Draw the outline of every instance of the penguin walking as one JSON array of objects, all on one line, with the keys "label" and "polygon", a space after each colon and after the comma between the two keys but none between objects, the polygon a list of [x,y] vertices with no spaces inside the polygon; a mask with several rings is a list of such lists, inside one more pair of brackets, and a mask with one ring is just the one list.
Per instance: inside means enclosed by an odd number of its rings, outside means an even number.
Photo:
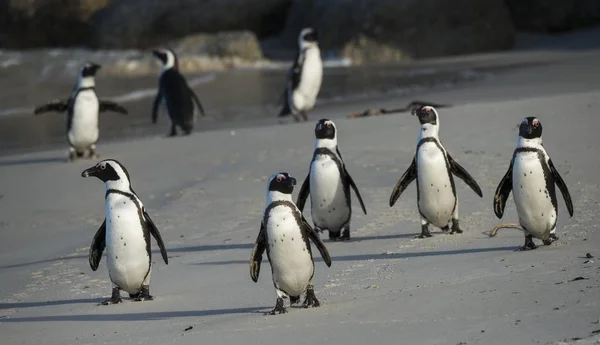
[{"label": "penguin walking", "polygon": [[[433,106],[422,106],[412,113],[418,117],[421,126],[421,130],[417,142],[416,153],[410,166],[404,173],[392,191],[389,202],[391,208],[403,192],[413,180],[417,179],[417,193],[418,207],[421,218],[421,234],[419,238],[431,237],[428,226],[432,224],[451,234],[463,232],[459,225],[458,208],[458,202],[453,174],[464,181],[478,195],[482,197],[481,189],[468,172],[453,159],[443,146],[439,138],[439,114]],[[449,225],[451,221],[451,232]]]},{"label": "penguin walking", "polygon": [[283,300],[289,296],[291,305],[297,304],[302,293],[306,293],[306,297],[303,303],[303,308],[318,307],[320,303],[315,295],[312,281],[314,274],[314,263],[309,239],[315,244],[327,266],[331,267],[331,259],[327,249],[317,234],[308,223],[292,200],[292,194],[296,180],[287,173],[281,172],[271,176],[267,184],[267,204],[263,217],[260,230],[251,255],[250,264],[250,274],[253,281],[258,282],[263,252],[266,250],[271,267],[273,281],[277,296],[276,306],[270,311],[271,315],[287,312]]},{"label": "penguin walking", "polygon": [[285,117],[291,114],[296,122],[300,121],[299,115],[305,121],[307,121],[307,111],[313,109],[322,83],[323,69],[317,34],[316,30],[312,28],[306,28],[301,31],[298,40],[298,51],[293,65],[288,74],[286,86],[284,93],[284,105],[278,117]]},{"label": "penguin walking", "polygon": [[508,169],[498,186],[494,196],[494,212],[498,218],[502,218],[507,200],[512,190],[519,220],[518,224],[511,223],[498,225],[490,232],[490,236],[494,236],[499,228],[506,227],[514,227],[523,230],[525,234],[525,244],[519,249],[523,250],[537,249],[532,237],[542,240],[545,245],[549,245],[559,238],[555,235],[558,214],[555,184],[557,185],[563,196],[569,215],[573,217],[573,206],[570,194],[566,184],[558,172],[542,144],[542,125],[538,118],[532,117],[527,117],[520,123],[518,142]]},{"label": "penguin walking", "polygon": [[103,112],[110,111],[127,114],[127,109],[116,103],[111,101],[98,99],[95,89],[95,74],[102,67],[92,62],[89,62],[84,65],[79,74],[77,83],[73,90],[69,99],[65,100],[55,100],[46,104],[36,107],[33,114],[37,115],[48,112],[67,112],[67,140],[70,146],[69,151],[69,160],[72,161],[78,158],[82,158],[87,151],[87,158],[97,158],[96,149],[96,144],[99,137],[98,118],[98,114]]},{"label": "penguin walking", "polygon": [[350,240],[350,222],[352,214],[350,188],[354,190],[365,216],[367,212],[364,203],[356,185],[346,168],[337,144],[337,130],[334,122],[328,119],[320,119],[315,128],[315,149],[308,174],[298,194],[297,205],[302,212],[309,194],[311,198],[311,216],[317,233],[328,229],[330,241]]},{"label": "penguin walking", "polygon": [[97,231],[91,243],[89,254],[89,263],[92,270],[97,271],[104,249],[107,248],[107,264],[110,278],[113,285],[111,298],[104,301],[103,305],[121,303],[120,290],[128,292],[130,297],[137,301],[152,300],[149,289],[151,270],[151,251],[150,234],[156,239],[164,262],[168,264],[167,252],[159,231],[131,186],[131,182],[129,174],[123,165],[116,160],[108,159],[100,162],[94,166],[82,172],[82,177],[89,177],[94,176],[105,182],[105,220]]},{"label": "penguin walking", "polygon": [[163,65],[159,80],[158,92],[153,103],[152,114],[152,121],[156,125],[158,118],[159,107],[161,103],[164,105],[166,113],[171,118],[171,129],[168,136],[172,137],[177,135],[177,125],[187,135],[191,134],[195,123],[194,110],[194,102],[195,102],[202,116],[205,116],[204,110],[197,96],[187,83],[183,76],[179,71],[177,55],[171,49],[161,49],[153,51],[153,55],[161,61]]}]

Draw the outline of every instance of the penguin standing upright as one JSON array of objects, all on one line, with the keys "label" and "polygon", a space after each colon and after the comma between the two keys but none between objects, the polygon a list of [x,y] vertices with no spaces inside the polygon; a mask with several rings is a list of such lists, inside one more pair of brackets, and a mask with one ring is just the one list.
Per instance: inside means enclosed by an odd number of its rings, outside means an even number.
[{"label": "penguin standing upright", "polygon": [[301,31],[298,40],[298,50],[296,58],[292,67],[288,73],[286,87],[284,93],[284,106],[280,112],[278,117],[284,117],[291,114],[296,122],[300,121],[299,114],[305,122],[307,119],[307,111],[311,110],[314,106],[321,86],[323,73],[323,68],[316,30],[312,28],[306,28]]},{"label": "penguin standing upright", "polygon": [[79,74],[77,83],[73,90],[69,99],[65,100],[56,100],[35,108],[34,115],[52,111],[57,112],[67,112],[67,140],[70,146],[69,151],[69,159],[72,161],[77,158],[82,158],[87,150],[88,158],[96,158],[96,144],[99,138],[98,117],[98,112],[112,111],[124,114],[127,114],[127,110],[123,107],[114,102],[103,100],[99,100],[95,91],[95,74],[102,66],[89,62],[84,65]]},{"label": "penguin standing upright", "polygon": [[331,266],[331,258],[324,244],[316,233],[304,218],[292,200],[292,193],[296,180],[287,173],[283,172],[271,176],[267,184],[267,205],[264,212],[260,230],[251,255],[250,266],[250,274],[253,281],[258,282],[263,252],[266,250],[271,267],[273,281],[277,296],[276,306],[269,314],[286,313],[283,300],[289,296],[291,305],[298,303],[301,294],[306,293],[306,297],[303,303],[303,308],[316,307],[321,305],[315,295],[312,281],[314,274],[314,263],[309,239],[315,244],[327,266]]},{"label": "penguin standing upright", "polygon": [[150,234],[156,239],[164,262],[168,264],[167,252],[161,236],[157,228],[131,186],[130,176],[124,166],[116,160],[108,159],[100,162],[94,166],[82,172],[82,177],[89,177],[94,176],[105,182],[105,220],[97,231],[90,246],[89,257],[89,264],[93,271],[97,270],[103,251],[107,247],[107,264],[110,278],[113,284],[112,295],[110,299],[105,300],[102,305],[121,303],[120,290],[128,292],[131,298],[137,301],[152,300],[149,289],[149,285],[151,273],[151,251]]},{"label": "penguin standing upright", "polygon": [[346,168],[337,144],[337,130],[335,124],[330,119],[320,119],[315,128],[315,149],[308,174],[298,194],[297,205],[302,212],[309,193],[311,198],[311,214],[314,225],[317,231],[328,230],[330,240],[350,240],[351,201],[350,188],[354,191],[366,216],[367,212],[361,196],[355,183]]},{"label": "penguin standing upright", "polygon": [[417,179],[417,191],[418,207],[421,218],[421,238],[431,237],[428,226],[430,223],[446,232],[450,230],[449,224],[451,220],[451,234],[464,232],[460,229],[458,214],[458,202],[453,174],[463,180],[478,195],[482,197],[481,189],[468,172],[453,159],[443,146],[439,138],[439,116],[435,108],[431,106],[422,106],[413,112],[418,118],[421,125],[421,129],[418,139],[416,153],[410,166],[402,176],[394,188],[390,197],[389,204],[391,208],[403,192],[413,180]]},{"label": "penguin standing upright", "polygon": [[153,51],[153,55],[159,59],[163,65],[159,80],[158,92],[154,101],[152,111],[152,119],[153,123],[157,123],[159,107],[161,103],[165,106],[165,110],[171,121],[171,130],[168,136],[177,136],[177,131],[176,127],[179,126],[185,135],[189,135],[193,129],[195,120],[194,113],[194,101],[203,117],[205,115],[203,107],[195,93],[189,86],[179,70],[177,55],[170,49],[162,49]]},{"label": "penguin standing upright", "polygon": [[540,239],[546,246],[559,238],[555,235],[558,214],[555,184],[559,187],[562,194],[570,216],[573,217],[573,205],[567,186],[557,170],[542,144],[542,125],[538,118],[532,117],[526,117],[519,126],[519,138],[508,170],[498,185],[494,197],[494,212],[498,218],[502,218],[507,199],[512,190],[519,220],[519,224],[503,224],[495,228],[489,235],[494,236],[497,230],[508,225],[522,229],[525,233],[525,244],[519,249],[526,250],[538,248],[533,241],[533,237]]}]

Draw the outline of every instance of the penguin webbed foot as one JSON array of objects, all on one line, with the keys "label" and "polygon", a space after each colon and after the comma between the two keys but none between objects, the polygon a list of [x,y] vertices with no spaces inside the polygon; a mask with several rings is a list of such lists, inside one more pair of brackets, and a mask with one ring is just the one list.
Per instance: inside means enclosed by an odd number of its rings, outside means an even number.
[{"label": "penguin webbed foot", "polygon": [[314,292],[314,288],[310,285],[307,289],[306,293],[306,297],[303,303],[303,308],[310,308],[319,307],[320,303],[316,297]]},{"label": "penguin webbed foot", "polygon": [[559,238],[556,234],[552,233],[548,236],[550,237],[546,240],[543,240],[543,244],[547,246],[552,244],[553,242],[558,240]]},{"label": "penguin webbed foot", "polygon": [[172,124],[170,132],[167,135],[167,137],[172,137],[177,136],[176,124]]},{"label": "penguin webbed foot", "polygon": [[519,247],[518,251],[524,251],[537,249],[538,247],[533,241],[533,237],[530,235],[529,235],[525,237],[525,243],[523,246]]},{"label": "penguin webbed foot", "polygon": [[271,315],[275,315],[280,314],[287,313],[287,309],[284,307],[284,303],[283,298],[279,297],[278,297],[276,302],[276,306],[267,314]]},{"label": "penguin webbed foot", "polygon": [[450,234],[462,234],[463,232],[462,228],[461,230],[460,228],[458,219],[452,219],[452,228]]},{"label": "penguin webbed foot", "polygon": [[341,232],[340,240],[345,241],[349,241],[350,239],[350,229],[349,225],[343,228]]},{"label": "penguin webbed foot", "polygon": [[430,232],[427,224],[423,224],[425,225],[422,225],[422,231],[420,235],[416,237],[422,239],[432,237],[431,233]]},{"label": "penguin webbed foot", "polygon": [[150,295],[149,290],[149,286],[142,286],[141,291],[139,292],[133,296],[130,295],[134,301],[138,302],[143,301],[147,301],[155,299]]},{"label": "penguin webbed foot", "polygon": [[118,288],[113,288],[111,298],[105,300],[98,305],[109,305],[121,303],[122,301],[120,294],[120,289]]}]

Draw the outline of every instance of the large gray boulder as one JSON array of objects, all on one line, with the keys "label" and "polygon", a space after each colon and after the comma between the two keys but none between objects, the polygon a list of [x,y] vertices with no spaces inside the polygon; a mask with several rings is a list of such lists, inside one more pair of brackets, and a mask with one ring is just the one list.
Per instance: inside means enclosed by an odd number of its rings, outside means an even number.
[{"label": "large gray boulder", "polygon": [[508,49],[514,45],[515,32],[512,21],[504,0],[333,0],[326,1],[314,0],[294,0],[284,31],[276,40],[272,40],[266,44],[266,50],[273,46],[273,51],[283,48],[294,49],[297,41],[296,37],[302,27],[313,26],[318,30],[320,45],[325,55],[335,55],[352,58],[356,64],[390,62],[399,60],[474,53]]},{"label": "large gray boulder", "polygon": [[600,0],[506,0],[514,22],[517,29],[526,31],[548,33],[564,32],[579,28],[600,25]]}]

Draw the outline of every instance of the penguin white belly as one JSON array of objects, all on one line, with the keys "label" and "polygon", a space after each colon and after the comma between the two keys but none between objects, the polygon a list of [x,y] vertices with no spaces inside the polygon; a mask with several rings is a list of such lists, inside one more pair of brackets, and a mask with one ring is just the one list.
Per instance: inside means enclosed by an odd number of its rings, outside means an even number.
[{"label": "penguin white belly", "polygon": [[98,121],[99,101],[93,90],[85,90],[78,93],[73,105],[73,113],[71,127],[68,133],[68,138],[71,145],[80,150],[86,149],[97,142],[99,136]]},{"label": "penguin white belly", "polygon": [[314,269],[311,254],[305,243],[300,229],[292,212],[288,206],[277,206],[270,211],[270,216],[266,225],[269,250],[269,256],[272,269],[274,283],[279,289],[291,296],[298,296],[305,292],[307,286],[313,274]]},{"label": "penguin white belly", "polygon": [[107,264],[111,281],[126,292],[134,294],[139,291],[150,270],[150,258],[146,249],[146,241],[144,237],[144,230],[141,225],[137,207],[128,197],[114,193],[110,193],[106,201],[106,236]]},{"label": "penguin white belly", "polygon": [[417,156],[417,161],[419,200],[418,204],[420,213],[431,223],[437,227],[441,228],[447,226],[453,214],[456,203],[456,198],[452,190],[452,184],[450,174],[447,168],[445,154],[435,143],[427,142],[420,146]]},{"label": "penguin white belly", "polygon": [[334,160],[327,155],[317,155],[311,164],[310,185],[311,207],[311,216],[315,225],[324,230],[326,229],[335,233],[341,231],[341,227],[349,221],[351,211],[347,202],[339,169]]},{"label": "penguin white belly", "polygon": [[556,223],[557,213],[546,187],[545,177],[543,168],[536,152],[519,152],[514,160],[513,167],[513,196],[517,210],[520,224],[533,236],[540,239],[546,239],[550,231]]},{"label": "penguin white belly", "polygon": [[309,110],[314,107],[322,82],[322,63],[319,49],[314,48],[307,50],[301,73],[300,83],[295,91],[294,89],[293,98],[295,107],[302,111]]}]

